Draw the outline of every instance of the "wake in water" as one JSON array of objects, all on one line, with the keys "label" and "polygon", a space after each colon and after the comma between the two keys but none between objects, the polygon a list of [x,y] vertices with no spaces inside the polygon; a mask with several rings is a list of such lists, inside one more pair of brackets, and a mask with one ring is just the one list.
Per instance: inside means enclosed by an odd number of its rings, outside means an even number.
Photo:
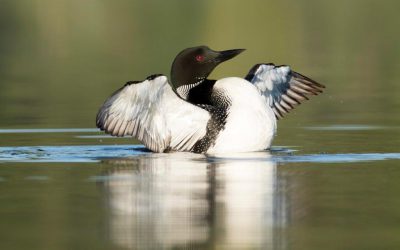
[{"label": "wake in water", "polygon": [[335,154],[305,154],[307,155],[296,154],[296,150],[286,147],[273,147],[271,151],[267,151],[248,153],[213,155],[197,155],[190,153],[182,153],[156,154],[149,151],[142,145],[87,145],[83,146],[35,146],[13,147],[0,147],[0,163],[3,162],[98,162],[110,159],[130,159],[140,157],[168,157],[173,158],[178,157],[183,159],[186,157],[189,159],[194,158],[202,158],[211,161],[233,160],[250,161],[273,161],[278,163],[299,162],[332,163],[354,162],[373,161],[395,159],[400,159],[400,153],[357,153]]}]

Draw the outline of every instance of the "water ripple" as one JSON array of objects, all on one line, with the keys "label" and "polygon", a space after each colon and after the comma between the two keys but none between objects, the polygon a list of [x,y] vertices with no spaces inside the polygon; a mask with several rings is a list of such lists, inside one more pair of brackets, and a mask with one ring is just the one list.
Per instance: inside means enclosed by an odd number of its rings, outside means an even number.
[{"label": "water ripple", "polygon": [[0,162],[98,162],[101,158],[124,157],[130,157],[144,154],[149,152],[141,145],[91,145],[89,146],[33,146],[11,147],[0,147]]},{"label": "water ripple", "polygon": [[[128,158],[130,159],[146,155],[153,157],[157,157],[180,154],[184,156],[189,156],[188,159],[192,159],[194,154],[186,153],[164,154],[154,154],[150,152],[142,145],[87,145],[83,146],[50,146],[0,147],[0,162],[80,162],[99,162],[108,159],[123,159]],[[374,161],[394,159],[400,159],[400,153],[357,153],[335,154],[301,154],[297,151],[286,147],[274,147],[271,151],[237,154],[209,155],[203,157],[210,161],[238,160],[255,161],[271,161],[283,163],[302,162],[327,163],[334,163],[357,162]]]},{"label": "water ripple", "polygon": [[313,126],[305,127],[303,128],[307,130],[334,131],[355,131],[374,130],[380,130],[384,129],[395,128],[396,127],[378,126],[371,125],[353,124],[335,124],[337,125],[319,126]]},{"label": "water ripple", "polygon": [[40,128],[36,129],[0,129],[0,133],[5,134],[9,134],[28,133],[75,133],[100,132],[100,130],[95,128]]}]

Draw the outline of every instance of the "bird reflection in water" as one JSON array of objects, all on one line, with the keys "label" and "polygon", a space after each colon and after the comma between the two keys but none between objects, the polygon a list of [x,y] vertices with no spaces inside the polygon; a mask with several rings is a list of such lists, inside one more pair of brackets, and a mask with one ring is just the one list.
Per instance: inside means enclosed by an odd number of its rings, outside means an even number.
[{"label": "bird reflection in water", "polygon": [[152,154],[131,158],[104,160],[106,171],[105,175],[97,176],[108,208],[109,236],[117,246],[129,249],[188,248],[192,249],[212,247],[225,248],[239,247],[254,248],[265,247],[282,248],[285,244],[280,232],[288,222],[288,199],[284,186],[285,182],[278,177],[276,164],[267,152],[237,154],[233,156],[225,155],[206,156],[188,153]]}]

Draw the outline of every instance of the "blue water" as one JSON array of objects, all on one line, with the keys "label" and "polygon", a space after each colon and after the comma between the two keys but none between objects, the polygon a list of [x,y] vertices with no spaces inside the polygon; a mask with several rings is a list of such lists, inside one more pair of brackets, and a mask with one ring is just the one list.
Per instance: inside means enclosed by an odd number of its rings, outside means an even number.
[{"label": "blue water", "polygon": [[[154,154],[146,149],[143,145],[86,145],[84,146],[51,146],[7,147],[0,147],[0,163],[3,162],[99,162],[105,159],[110,158],[114,159],[119,158],[131,158]],[[273,147],[270,151],[249,153],[217,155],[207,155],[204,157],[213,160],[220,160],[224,159],[254,161],[273,161],[278,163],[297,162],[334,163],[356,162],[375,161],[394,159],[400,159],[400,153],[353,153],[331,154],[304,154],[296,153],[295,149],[280,147]],[[172,153],[175,154],[183,154],[181,153]]]}]

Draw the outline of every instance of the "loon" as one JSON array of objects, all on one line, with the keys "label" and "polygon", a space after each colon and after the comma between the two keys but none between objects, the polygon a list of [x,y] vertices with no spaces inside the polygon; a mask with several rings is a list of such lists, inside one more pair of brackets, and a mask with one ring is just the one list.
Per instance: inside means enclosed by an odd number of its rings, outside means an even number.
[{"label": "loon", "polygon": [[209,75],[217,65],[234,57],[241,53],[245,49],[237,49],[221,51],[215,51],[205,46],[200,46],[185,49],[178,54],[172,64],[170,82],[165,75],[159,74],[152,75],[141,81],[130,81],[111,95],[99,109],[96,119],[96,124],[98,128],[114,136],[132,136],[138,139],[149,149],[154,152],[169,152],[180,151],[198,153],[230,153],[260,151],[269,149],[277,129],[277,121],[302,102],[309,99],[309,96],[321,94],[325,86],[303,75],[291,70],[289,66],[276,66],[271,63],[254,65],[244,78],[234,77],[229,77],[218,80],[207,79]]}]

